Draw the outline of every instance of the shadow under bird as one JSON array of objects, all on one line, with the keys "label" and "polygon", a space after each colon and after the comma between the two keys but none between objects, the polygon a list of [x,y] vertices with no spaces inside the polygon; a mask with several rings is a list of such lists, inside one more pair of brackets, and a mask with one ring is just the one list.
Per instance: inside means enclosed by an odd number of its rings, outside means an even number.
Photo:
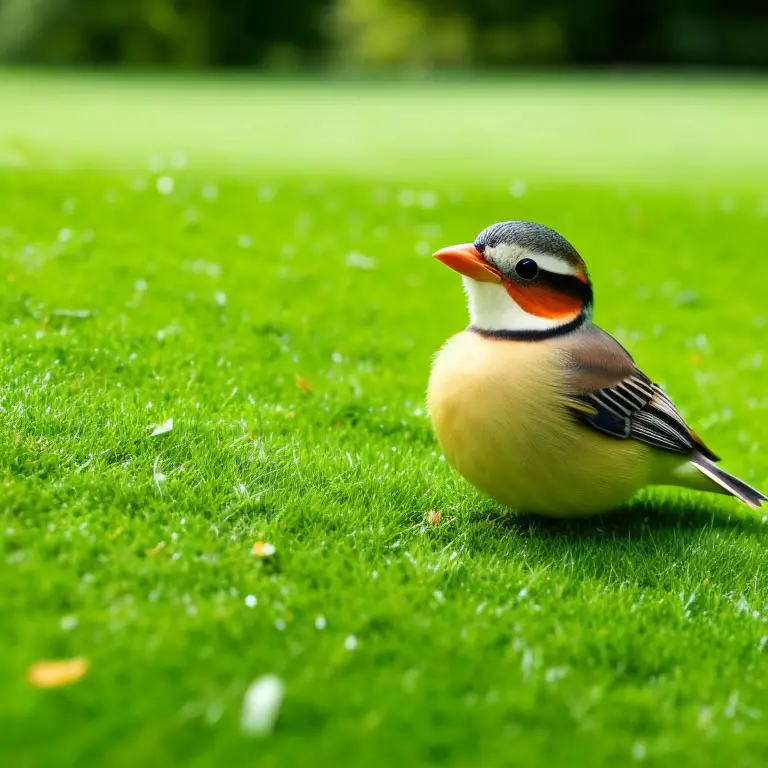
[{"label": "shadow under bird", "polygon": [[433,425],[447,461],[478,490],[518,512],[555,517],[585,516],[615,509],[641,488],[650,485],[671,485],[733,496],[756,510],[768,497],[718,467],[719,458],[684,421],[668,396],[637,367],[629,353],[612,337],[592,322],[593,291],[585,263],[573,246],[554,230],[531,222],[511,221],[488,226],[473,243],[443,248],[434,257],[462,275],[472,325],[448,341],[435,358],[430,378],[427,402]]}]

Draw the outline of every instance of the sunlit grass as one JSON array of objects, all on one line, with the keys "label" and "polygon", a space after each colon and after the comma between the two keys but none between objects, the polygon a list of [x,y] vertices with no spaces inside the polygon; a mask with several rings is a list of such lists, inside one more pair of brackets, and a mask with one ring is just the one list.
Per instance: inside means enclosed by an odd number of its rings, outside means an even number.
[{"label": "sunlit grass", "polygon": [[[766,534],[734,501],[670,491],[646,493],[627,514],[575,525],[517,521],[474,493],[442,463],[422,405],[430,356],[466,320],[460,285],[428,256],[438,246],[469,239],[492,220],[526,217],[560,229],[585,256],[595,281],[597,318],[670,393],[731,471],[768,488],[768,394],[765,383],[768,194],[758,186],[768,162],[757,121],[765,110],[758,83],[618,84],[525,84],[526,114],[559,118],[511,122],[508,137],[485,121],[495,104],[507,118],[515,114],[501,84],[362,87],[206,81],[152,84],[69,77],[70,111],[50,104],[60,80],[3,75],[0,92],[14,96],[0,127],[0,260],[0,328],[4,363],[0,389],[3,478],[0,529],[1,754],[7,764],[227,763],[255,758],[265,765],[427,762],[485,764],[750,763],[765,752],[768,588],[762,574]],[[287,693],[275,734],[256,744],[239,734],[240,701],[250,681],[267,672],[283,678]],[[86,657],[91,665],[81,681],[60,690],[36,690],[24,679],[28,665],[40,659]],[[256,541],[273,543],[277,554],[263,560],[251,554]],[[615,136],[602,121],[617,119],[617,96],[626,131]],[[447,111],[462,117],[441,135]],[[429,510],[441,511],[438,525],[424,521]],[[173,418],[170,432],[150,434]]]},{"label": "sunlit grass", "polygon": [[118,79],[110,75],[49,75],[0,72],[0,162],[70,168],[74,164],[144,167],[151,155],[185,152],[196,166],[249,176],[252,172],[296,173],[306,177],[321,173],[384,177],[397,184],[410,179],[484,183],[508,181],[523,175],[559,182],[664,185],[721,189],[733,185],[763,190],[768,167],[764,136],[768,118],[768,85],[764,78],[712,79],[690,76],[585,76],[507,75],[490,80],[460,79],[425,81],[284,81],[240,76],[200,78],[136,75]]}]

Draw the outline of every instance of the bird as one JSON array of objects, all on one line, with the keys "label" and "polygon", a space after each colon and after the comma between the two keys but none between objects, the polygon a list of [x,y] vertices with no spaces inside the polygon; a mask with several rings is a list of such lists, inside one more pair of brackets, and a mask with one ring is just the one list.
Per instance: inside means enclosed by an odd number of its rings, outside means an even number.
[{"label": "bird", "polygon": [[502,505],[525,515],[566,518],[587,517],[616,510],[647,486],[674,486],[732,496],[757,510],[768,498],[718,465],[720,459],[686,423],[667,394],[644,373],[621,344],[593,322],[593,288],[585,262],[569,241],[549,227],[526,221],[504,221],[485,228],[473,242],[439,249],[433,257],[461,275],[471,322],[466,329],[451,337],[433,358],[427,391],[427,409],[443,454],[448,463],[476,489]]}]

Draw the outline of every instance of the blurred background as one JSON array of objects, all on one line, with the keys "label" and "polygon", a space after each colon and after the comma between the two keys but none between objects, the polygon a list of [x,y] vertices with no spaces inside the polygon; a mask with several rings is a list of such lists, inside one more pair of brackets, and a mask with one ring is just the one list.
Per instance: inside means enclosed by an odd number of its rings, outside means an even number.
[{"label": "blurred background", "polygon": [[226,0],[0,0],[0,62],[25,64],[143,66],[187,68],[230,67],[290,71],[315,70],[344,71],[387,70],[420,71],[475,68],[639,65],[762,68],[768,66],[768,4],[749,0],[647,0],[636,2],[553,0]]}]

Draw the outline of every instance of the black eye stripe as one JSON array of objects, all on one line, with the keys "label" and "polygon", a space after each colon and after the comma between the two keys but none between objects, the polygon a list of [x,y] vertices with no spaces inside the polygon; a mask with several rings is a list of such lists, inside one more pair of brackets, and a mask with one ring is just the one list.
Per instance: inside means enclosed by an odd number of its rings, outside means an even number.
[{"label": "black eye stripe", "polygon": [[593,295],[591,285],[572,275],[565,275],[540,269],[537,282],[544,284],[559,292],[578,299],[585,305],[592,303]]},{"label": "black eye stripe", "polygon": [[[515,263],[512,272],[504,270],[509,278],[515,279],[519,282],[547,286],[558,292],[576,299],[584,306],[591,306],[593,302],[593,293],[591,284],[573,275],[549,271],[539,265],[535,258],[525,257]],[[521,271],[521,266],[525,263]]]}]

